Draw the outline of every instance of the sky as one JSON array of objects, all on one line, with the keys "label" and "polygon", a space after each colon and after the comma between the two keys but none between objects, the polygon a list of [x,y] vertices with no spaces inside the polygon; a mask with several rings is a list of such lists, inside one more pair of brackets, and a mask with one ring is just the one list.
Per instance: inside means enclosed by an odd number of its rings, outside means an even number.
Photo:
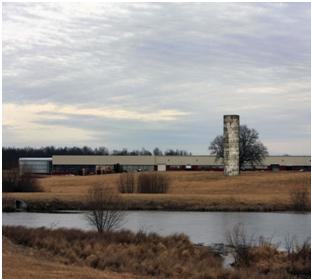
[{"label": "sky", "polygon": [[2,106],[3,114],[2,133],[3,146],[26,146],[39,147],[48,145],[61,146],[105,146],[111,149],[152,149],[157,146],[161,149],[184,149],[196,154],[209,154],[208,146],[215,137],[223,133],[223,114],[239,114],[241,124],[257,130],[261,140],[271,154],[311,155],[311,3],[137,3],[94,4],[56,3],[4,3],[2,25],[2,86]]}]

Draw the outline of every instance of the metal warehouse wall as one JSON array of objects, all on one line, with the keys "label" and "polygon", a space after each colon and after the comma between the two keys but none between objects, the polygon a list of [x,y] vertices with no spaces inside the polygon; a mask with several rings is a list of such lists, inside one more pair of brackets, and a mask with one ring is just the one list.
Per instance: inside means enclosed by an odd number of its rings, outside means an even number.
[{"label": "metal warehouse wall", "polygon": [[20,174],[28,173],[45,174],[49,174],[51,171],[52,159],[50,158],[20,158],[19,161],[19,168]]}]

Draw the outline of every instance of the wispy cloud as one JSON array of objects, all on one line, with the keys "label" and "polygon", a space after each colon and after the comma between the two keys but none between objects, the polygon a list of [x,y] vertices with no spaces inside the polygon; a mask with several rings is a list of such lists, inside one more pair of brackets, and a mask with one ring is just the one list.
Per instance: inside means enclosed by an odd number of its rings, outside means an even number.
[{"label": "wispy cloud", "polygon": [[176,110],[161,110],[153,112],[145,111],[137,111],[124,109],[120,108],[106,107],[105,106],[89,108],[83,106],[63,105],[59,105],[51,103],[43,104],[31,104],[23,105],[11,103],[7,104],[4,104],[3,111],[4,109],[4,125],[19,125],[20,121],[27,119],[30,121],[38,120],[39,117],[45,117],[49,119],[63,119],[69,116],[78,116],[93,117],[109,119],[126,120],[133,120],[147,122],[151,122],[174,121],[182,117],[189,115],[189,113]]}]

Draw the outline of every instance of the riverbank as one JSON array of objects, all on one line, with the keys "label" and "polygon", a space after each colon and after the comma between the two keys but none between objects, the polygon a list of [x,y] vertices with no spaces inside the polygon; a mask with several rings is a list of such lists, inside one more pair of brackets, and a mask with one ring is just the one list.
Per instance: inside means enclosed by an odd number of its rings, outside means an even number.
[{"label": "riverbank", "polygon": [[241,261],[235,264],[237,268],[224,269],[221,257],[207,247],[192,244],[186,235],[176,235],[165,237],[161,237],[153,233],[147,234],[142,232],[134,233],[127,231],[112,232],[100,234],[93,232],[85,232],[77,230],[69,230],[61,229],[55,230],[39,228],[35,229],[27,229],[23,227],[10,227],[4,226],[3,231],[3,278],[54,278],[52,274],[59,278],[179,278],[241,279],[306,278],[311,275],[311,248],[308,244],[288,252],[281,252],[275,247],[268,243],[262,243],[258,246],[247,249],[247,262]]},{"label": "riverbank", "polygon": [[16,244],[4,237],[2,243],[3,247],[2,252],[3,265],[2,266],[2,278],[11,279],[34,279],[32,278],[41,279],[53,279],[57,278],[76,279],[124,279],[138,279],[143,278],[125,273],[120,274],[115,272],[97,270],[87,266],[67,265],[61,257],[51,255],[50,253],[37,249]]},{"label": "riverbank", "polygon": [[[138,197],[134,200],[124,198],[122,210],[141,210],[143,211],[148,210],[152,211],[156,210],[161,211],[187,211],[210,212],[290,212],[295,211],[292,205],[278,201],[271,203],[264,203],[260,202],[256,203],[250,203],[241,201],[237,201],[233,199],[219,201],[203,199],[199,197],[192,197],[190,202],[187,198],[168,195],[164,197],[156,197],[150,196]],[[35,212],[48,212],[50,213],[62,211],[72,211],[91,210],[86,205],[86,204],[80,201],[71,200],[49,199],[44,199],[36,200],[29,198],[21,197],[26,203],[26,207],[22,211]],[[18,196],[13,196],[3,202],[3,212],[11,212],[20,211],[20,210],[16,208],[16,202],[22,199]],[[306,212],[310,212],[309,208]]]},{"label": "riverbank", "polygon": [[[60,229],[56,230],[42,229],[28,229],[21,227],[3,227],[3,235],[8,239],[21,247],[31,248],[46,254],[51,258],[57,259],[61,265],[78,266],[85,268],[92,268],[96,271],[106,271],[120,274],[120,278],[124,278],[122,274],[130,275],[134,278],[148,278],[152,277],[161,278],[199,278],[194,274],[200,274],[202,278],[216,273],[221,269],[222,263],[222,258],[205,247],[197,247],[193,245],[185,235],[177,235],[166,237],[161,237],[155,234],[146,234],[142,232],[135,234],[129,231],[111,232],[99,234],[96,232],[85,232],[77,230],[70,230]],[[65,278],[60,274],[59,278]]]},{"label": "riverbank", "polygon": [[[242,172],[240,176],[234,177],[226,177],[220,172],[193,172],[182,171],[166,173],[170,181],[169,193],[161,194],[121,194],[124,210],[166,210],[213,211],[256,211],[260,212],[267,211],[290,211],[294,209],[291,199],[291,193],[304,187],[311,193],[311,172],[296,172],[292,171],[284,172]],[[85,210],[84,198],[91,186],[97,184],[104,185],[117,192],[120,174],[110,174],[98,176],[51,176],[37,179],[44,192],[30,193],[5,193],[3,196],[5,200],[4,205],[4,210],[9,210],[13,200],[22,200],[26,202],[30,211],[78,210]],[[311,211],[311,205],[306,209]]]}]

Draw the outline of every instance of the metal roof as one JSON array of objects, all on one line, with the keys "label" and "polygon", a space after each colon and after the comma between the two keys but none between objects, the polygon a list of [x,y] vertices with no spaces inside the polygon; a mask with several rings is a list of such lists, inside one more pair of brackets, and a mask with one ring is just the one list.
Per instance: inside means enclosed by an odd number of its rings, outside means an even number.
[{"label": "metal roof", "polygon": [[[118,163],[124,165],[159,165],[163,164],[168,165],[223,165],[223,160],[216,160],[216,157],[212,155],[174,156],[125,156],[103,155],[53,155],[53,165],[113,165]],[[267,166],[272,164],[276,164],[288,166],[311,166],[311,156],[267,156],[262,164]]]}]

